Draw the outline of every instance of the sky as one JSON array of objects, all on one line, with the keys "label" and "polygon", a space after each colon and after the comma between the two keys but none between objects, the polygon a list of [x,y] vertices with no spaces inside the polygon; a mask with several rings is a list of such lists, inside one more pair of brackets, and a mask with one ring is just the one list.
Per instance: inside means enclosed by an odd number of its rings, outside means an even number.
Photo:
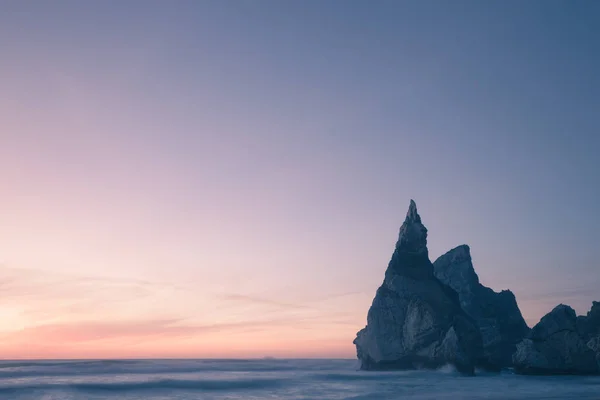
[{"label": "sky", "polygon": [[482,283],[496,290],[511,288],[530,327],[558,303],[570,304],[581,315],[600,297],[600,267],[597,254],[600,190],[600,1],[370,1],[340,0],[62,1],[43,2],[8,0],[0,6],[0,358],[231,357],[354,357],[353,336],[366,324],[366,314],[387,265],[411,198],[415,200],[429,233],[428,243],[431,261],[457,245],[469,244]]}]

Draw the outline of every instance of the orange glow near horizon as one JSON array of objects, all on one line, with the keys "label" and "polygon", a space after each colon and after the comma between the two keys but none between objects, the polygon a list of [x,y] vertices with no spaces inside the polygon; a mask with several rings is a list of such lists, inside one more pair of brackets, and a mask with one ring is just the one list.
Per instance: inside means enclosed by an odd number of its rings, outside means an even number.
[{"label": "orange glow near horizon", "polygon": [[[190,296],[189,288],[147,282],[58,275],[37,271],[0,268],[4,278],[4,301],[0,308],[0,354],[6,359],[208,358],[354,358],[355,350],[352,344],[355,332],[364,325],[370,295],[359,293],[341,293],[337,296],[306,301],[302,304],[251,296]],[[192,309],[179,308],[193,299],[203,306],[195,314]],[[547,305],[543,304],[538,308],[525,307],[524,314],[543,314]],[[531,326],[537,321],[527,320]],[[163,318],[151,318],[163,314]]]}]

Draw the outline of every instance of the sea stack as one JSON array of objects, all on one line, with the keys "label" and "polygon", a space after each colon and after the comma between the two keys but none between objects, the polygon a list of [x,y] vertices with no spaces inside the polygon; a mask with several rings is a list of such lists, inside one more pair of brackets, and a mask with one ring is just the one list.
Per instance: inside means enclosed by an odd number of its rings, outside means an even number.
[{"label": "sea stack", "polygon": [[483,346],[480,332],[476,324],[461,308],[458,295],[453,289],[443,284],[435,277],[433,265],[429,259],[427,245],[427,230],[421,221],[415,202],[411,200],[405,220],[400,229],[398,241],[386,271],[384,281],[377,291],[368,313],[366,327],[359,331],[354,342],[362,369],[373,370],[436,368],[448,364],[455,366],[462,373],[473,374],[475,366],[483,359]]},{"label": "sea stack", "polygon": [[435,276],[443,283],[449,286],[457,292],[462,309],[475,320],[481,332],[483,343],[485,363],[489,369],[497,369],[512,367],[512,355],[516,350],[516,344],[522,340],[529,330],[518,307],[514,294],[509,290],[504,290],[498,293],[480,283],[479,278],[474,269],[469,246],[461,245],[451,250],[437,259],[433,264]]}]

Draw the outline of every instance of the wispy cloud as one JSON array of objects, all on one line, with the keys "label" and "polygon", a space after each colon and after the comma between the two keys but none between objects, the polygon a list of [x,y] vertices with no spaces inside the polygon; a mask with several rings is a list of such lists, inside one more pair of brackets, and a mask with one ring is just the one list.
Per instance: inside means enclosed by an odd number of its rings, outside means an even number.
[{"label": "wispy cloud", "polygon": [[219,299],[226,301],[256,304],[276,307],[286,309],[306,309],[312,307],[302,304],[298,304],[280,301],[248,295],[238,294],[225,294],[221,295],[217,295]]},{"label": "wispy cloud", "polygon": [[185,325],[182,320],[172,319],[170,320],[148,320],[126,321],[79,321],[75,323],[50,324],[31,327],[12,333],[4,335],[4,340],[17,336],[21,339],[38,339],[42,338],[46,341],[54,341],[72,343],[133,337],[137,338],[144,337],[170,337],[174,338],[199,334],[213,331],[240,328],[270,323],[270,321],[229,323],[204,325]]},{"label": "wispy cloud", "polygon": [[0,335],[0,339],[5,342],[17,341],[22,342],[41,342],[63,344],[102,341],[117,339],[136,339],[167,338],[174,339],[186,337],[196,337],[215,332],[221,334],[229,332],[235,332],[240,333],[259,330],[270,331],[282,327],[295,325],[297,329],[312,328],[319,324],[336,325],[353,325],[352,321],[340,316],[331,319],[319,317],[297,317],[291,316],[283,318],[251,320],[208,324],[195,324],[178,319],[115,321],[80,321],[68,323],[47,324],[30,327],[17,331],[7,333]]},{"label": "wispy cloud", "polygon": [[301,300],[295,301],[282,301],[254,295],[238,294],[224,294],[216,295],[218,298],[226,301],[237,302],[248,304],[257,304],[269,306],[279,307],[283,309],[317,309],[325,303],[329,301],[344,297],[362,294],[364,293],[360,291],[348,291],[350,292],[335,293],[324,296],[311,298],[309,297],[305,297]]}]

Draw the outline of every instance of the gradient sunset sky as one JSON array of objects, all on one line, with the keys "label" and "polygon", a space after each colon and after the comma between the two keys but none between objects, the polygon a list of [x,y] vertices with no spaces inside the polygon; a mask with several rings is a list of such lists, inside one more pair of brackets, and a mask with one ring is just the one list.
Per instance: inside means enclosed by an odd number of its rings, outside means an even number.
[{"label": "gradient sunset sky", "polygon": [[600,22],[600,1],[373,1],[331,0],[99,1],[6,1],[0,3],[0,358],[199,357],[354,357],[354,333],[365,325],[367,309],[382,278],[411,198],[415,200],[428,231],[431,260],[457,245],[469,243],[480,281],[496,290],[511,288],[530,327],[559,302],[567,303],[583,314],[600,295]]}]

